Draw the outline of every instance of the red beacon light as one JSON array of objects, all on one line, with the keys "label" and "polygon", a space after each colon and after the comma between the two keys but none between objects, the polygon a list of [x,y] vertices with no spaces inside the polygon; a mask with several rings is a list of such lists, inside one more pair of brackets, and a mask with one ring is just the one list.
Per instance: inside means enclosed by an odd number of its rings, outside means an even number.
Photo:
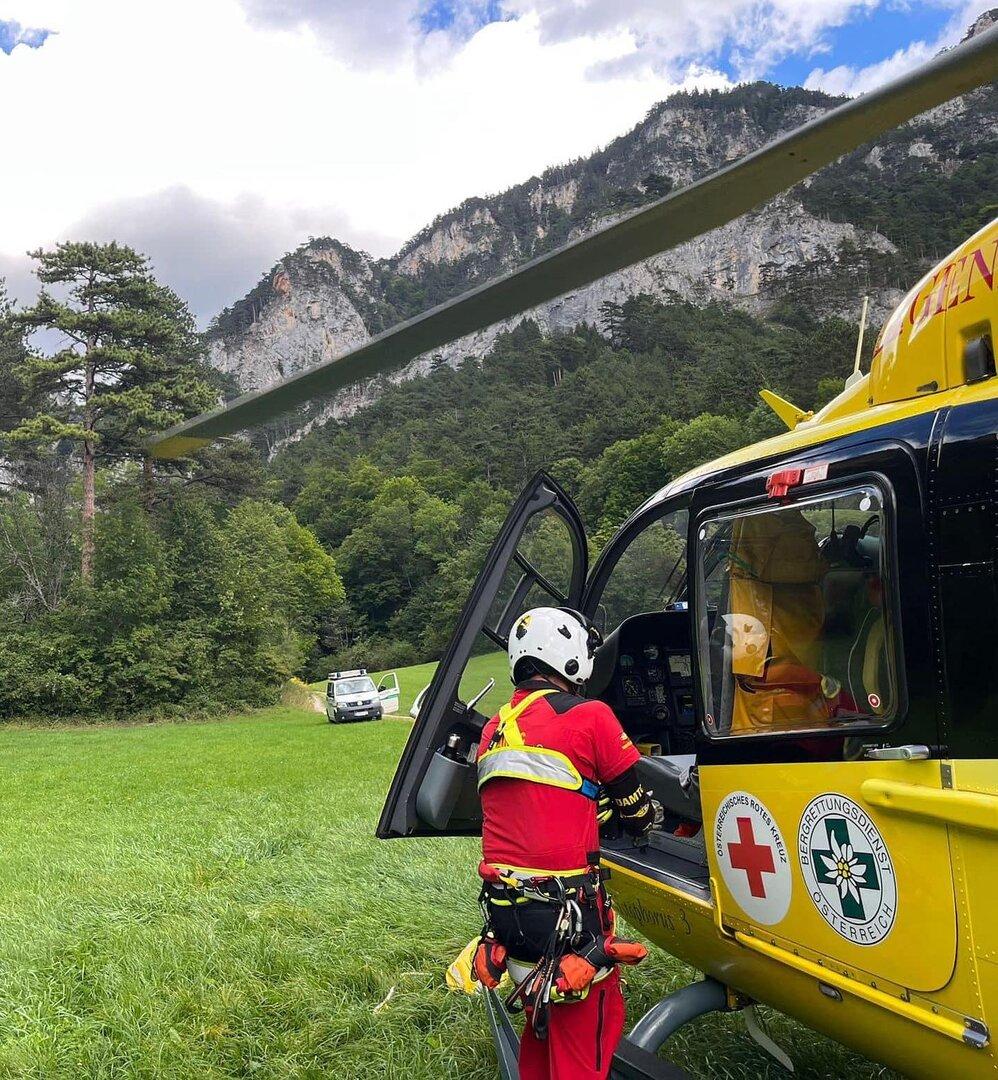
[{"label": "red beacon light", "polygon": [[786,497],[792,488],[800,485],[803,481],[804,469],[799,467],[780,470],[771,474],[768,478],[766,484],[766,490],[768,498],[777,499]]},{"label": "red beacon light", "polygon": [[817,482],[827,479],[828,471],[828,462],[823,462],[805,467],[796,467],[783,469],[773,473],[767,478],[766,491],[769,498],[778,499],[787,497],[793,487]]}]

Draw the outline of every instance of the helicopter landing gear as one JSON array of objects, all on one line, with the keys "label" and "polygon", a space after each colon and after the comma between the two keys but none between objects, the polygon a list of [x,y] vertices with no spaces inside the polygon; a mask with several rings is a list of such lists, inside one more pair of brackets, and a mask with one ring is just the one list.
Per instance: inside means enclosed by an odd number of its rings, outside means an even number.
[{"label": "helicopter landing gear", "polygon": [[[753,1004],[729,991],[722,983],[707,976],[702,981],[680,988],[649,1009],[621,1042],[615,1054],[611,1076],[612,1080],[689,1080],[687,1073],[674,1064],[656,1055],[673,1034],[692,1020],[709,1013],[744,1010],[749,1033],[754,1040],[788,1071],[793,1072],[793,1065],[789,1058],[761,1027]],[[487,1012],[495,1043],[501,1077],[505,1080],[519,1080],[518,1059],[519,1037],[495,991],[485,990]]]},{"label": "helicopter landing gear", "polygon": [[769,1035],[763,1027],[754,1004],[733,998],[725,985],[707,976],[703,981],[688,985],[669,995],[650,1009],[637,1023],[627,1037],[627,1041],[640,1049],[655,1054],[677,1030],[694,1019],[711,1012],[742,1010],[745,1016],[747,1030],[752,1039],[788,1072],[794,1073],[793,1063],[787,1054]]},{"label": "helicopter landing gear", "polygon": [[642,1049],[655,1053],[677,1030],[694,1019],[711,1012],[729,1011],[730,1005],[727,989],[724,985],[707,976],[703,981],[690,984],[670,994],[655,1005],[639,1020],[627,1037],[629,1041]]}]

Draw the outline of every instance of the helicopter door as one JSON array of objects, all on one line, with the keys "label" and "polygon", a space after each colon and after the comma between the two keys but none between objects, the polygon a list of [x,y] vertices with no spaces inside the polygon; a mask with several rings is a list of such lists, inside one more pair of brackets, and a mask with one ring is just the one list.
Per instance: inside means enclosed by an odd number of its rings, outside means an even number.
[{"label": "helicopter door", "polygon": [[476,752],[482,727],[510,697],[507,652],[508,632],[520,613],[536,606],[579,606],[587,568],[586,535],[576,507],[555,481],[541,471],[523,490],[496,538],[463,609],[455,631],[425,695],[386,800],[377,831],[380,838],[414,835],[477,835],[481,828],[481,811],[477,788]]},{"label": "helicopter door", "polygon": [[[791,967],[804,955],[844,970],[869,974],[884,990],[932,992],[946,985],[954,968],[957,944],[954,887],[946,822],[899,812],[896,793],[913,791],[927,800],[943,791],[947,773],[927,744],[932,734],[906,706],[904,671],[917,678],[927,631],[918,598],[922,524],[907,462],[881,453],[879,462],[886,472],[818,481],[795,496],[743,500],[707,510],[696,523],[696,604],[705,729],[714,762],[699,770],[709,865],[724,926],[754,940],[760,933]],[[754,744],[756,752],[742,756],[737,748]]]}]

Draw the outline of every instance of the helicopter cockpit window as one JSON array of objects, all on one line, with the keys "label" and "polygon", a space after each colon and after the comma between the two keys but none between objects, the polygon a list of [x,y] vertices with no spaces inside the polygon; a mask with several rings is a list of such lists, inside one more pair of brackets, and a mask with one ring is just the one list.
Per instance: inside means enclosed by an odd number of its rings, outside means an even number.
[{"label": "helicopter cockpit window", "polygon": [[656,519],[633,538],[618,559],[605,583],[595,617],[603,633],[607,633],[635,614],[664,610],[669,604],[686,598],[686,558],[688,510],[682,509],[670,512]]},{"label": "helicopter cockpit window", "polygon": [[819,731],[889,723],[896,710],[897,692],[893,661],[885,519],[882,495],[872,485],[788,506],[781,505],[713,518],[698,529],[699,616],[708,730],[723,735]]}]

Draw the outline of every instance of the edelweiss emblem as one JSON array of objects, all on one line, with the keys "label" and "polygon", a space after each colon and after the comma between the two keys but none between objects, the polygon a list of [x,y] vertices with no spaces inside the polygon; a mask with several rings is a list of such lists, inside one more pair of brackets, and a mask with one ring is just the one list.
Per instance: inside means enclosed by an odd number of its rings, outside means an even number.
[{"label": "edelweiss emblem", "polygon": [[878,828],[863,808],[845,796],[828,793],[813,799],[802,815],[798,838],[798,850],[801,868],[812,901],[823,918],[839,935],[858,945],[875,945],[884,939],[893,927],[898,901],[897,886],[890,854]]},{"label": "edelweiss emblem", "polygon": [[826,850],[812,849],[812,855],[817,861],[816,869],[818,879],[821,883],[834,885],[838,892],[843,914],[846,918],[865,919],[863,891],[870,891],[879,894],[880,882],[873,855],[865,853],[857,853],[849,841],[850,836],[848,822],[841,818],[827,818],[824,822],[830,847]]}]

